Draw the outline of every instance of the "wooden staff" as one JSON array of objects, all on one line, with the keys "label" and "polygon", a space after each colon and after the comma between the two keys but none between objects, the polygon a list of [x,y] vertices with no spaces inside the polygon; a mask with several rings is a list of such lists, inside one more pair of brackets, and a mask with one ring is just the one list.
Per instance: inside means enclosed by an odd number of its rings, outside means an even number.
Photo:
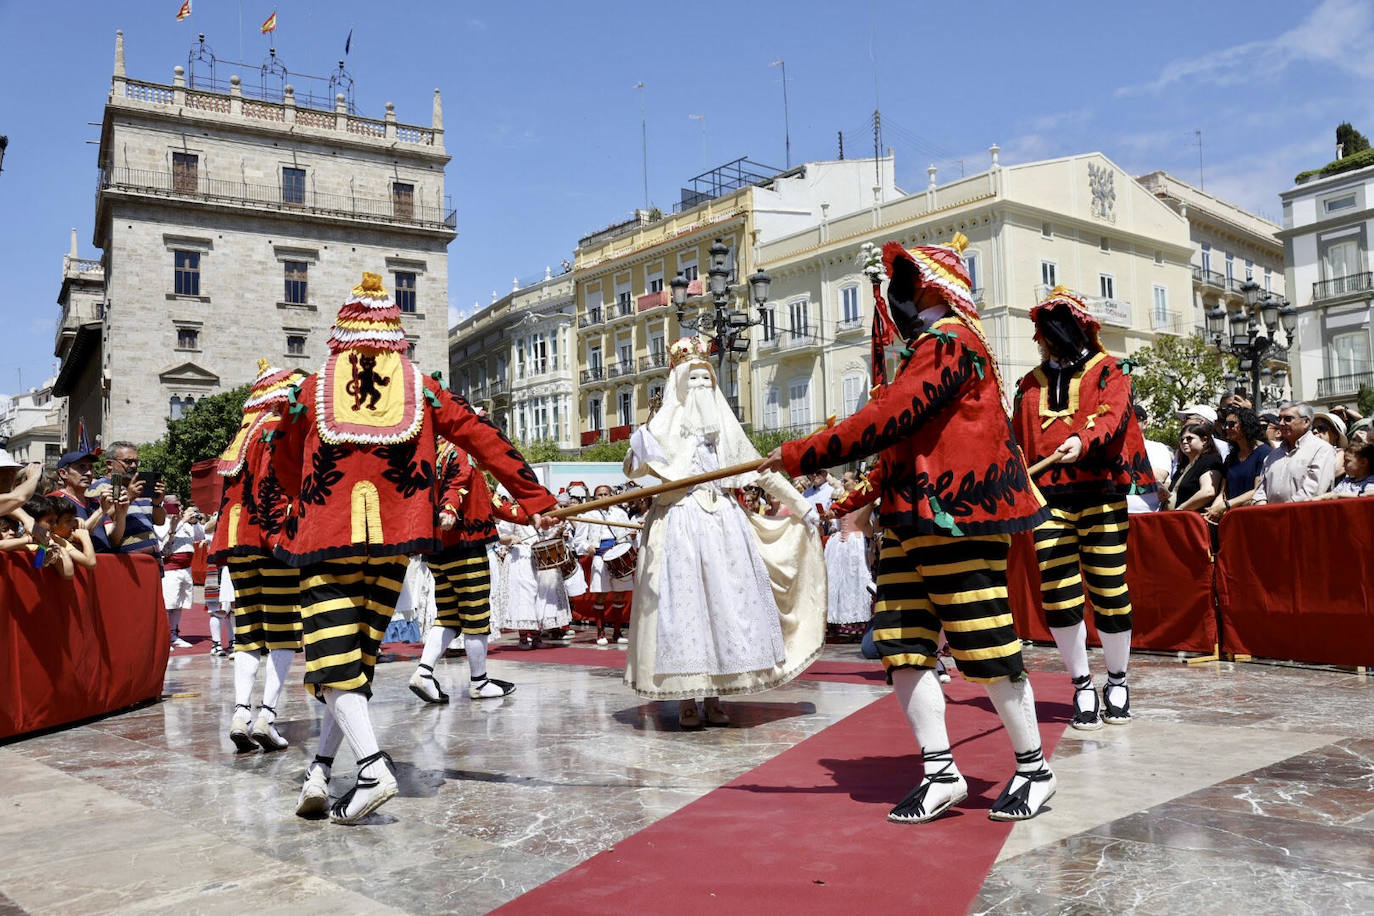
[{"label": "wooden staff", "polygon": [[579,522],[583,522],[596,525],[603,525],[614,527],[628,528],[642,531],[643,525],[638,523],[605,520],[587,516],[571,515],[562,517],[564,521]]},{"label": "wooden staff", "polygon": [[[653,496],[729,477],[756,472],[763,459],[745,462],[711,472],[696,475],[676,481],[671,481],[649,487],[639,488],[620,494],[596,499],[577,505],[559,508],[542,513],[544,517],[565,518],[583,512],[612,506],[646,497]],[[600,525],[600,520],[591,520]]]},{"label": "wooden staff", "polygon": [[1054,465],[1060,462],[1061,452],[1057,451],[1028,467],[1028,477],[1033,478],[1040,473]]}]

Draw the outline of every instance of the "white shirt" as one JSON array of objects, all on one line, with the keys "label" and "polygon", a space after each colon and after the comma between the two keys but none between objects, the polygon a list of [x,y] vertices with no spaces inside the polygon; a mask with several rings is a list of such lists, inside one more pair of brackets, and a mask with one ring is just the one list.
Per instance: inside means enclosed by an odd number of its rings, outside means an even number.
[{"label": "white shirt", "polygon": [[[1168,445],[1152,440],[1144,439],[1146,454],[1157,482],[1162,483],[1169,478],[1171,464],[1175,456],[1174,451]],[[1160,497],[1157,490],[1145,493],[1131,494],[1127,496],[1128,512],[1135,513],[1159,511]]]},{"label": "white shirt", "polygon": [[1253,498],[1254,504],[1299,502],[1312,500],[1331,489],[1336,474],[1337,456],[1335,448],[1309,430],[1301,436],[1292,448],[1285,443],[1274,449],[1266,459]]},{"label": "white shirt", "polygon": [[[577,522],[574,534],[575,549],[581,554],[593,553],[604,539],[614,540],[622,537],[631,529],[587,522]],[[628,522],[628,516],[618,505],[605,509],[593,510],[579,514],[592,518],[601,518],[609,521]]]},{"label": "white shirt", "polygon": [[[206,535],[203,525],[199,524],[182,523],[176,518],[169,514],[167,522],[153,527],[161,547],[161,554],[165,556],[175,553],[193,553],[196,544],[206,540]],[[168,530],[175,525],[175,531],[168,542]]]}]

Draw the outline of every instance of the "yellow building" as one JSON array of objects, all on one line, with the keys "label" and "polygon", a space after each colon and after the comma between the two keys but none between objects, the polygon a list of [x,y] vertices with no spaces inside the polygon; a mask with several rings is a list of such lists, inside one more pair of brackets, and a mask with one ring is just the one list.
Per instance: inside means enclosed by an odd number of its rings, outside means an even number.
[{"label": "yellow building", "polygon": [[[575,347],[578,419],[581,445],[590,444],[603,437],[626,439],[633,426],[646,420],[651,400],[662,388],[667,372],[667,347],[683,333],[671,304],[669,284],[678,273],[690,280],[688,316],[714,307],[702,293],[712,244],[719,238],[727,247],[733,309],[751,312],[745,279],[756,267],[756,248],[769,240],[814,225],[831,209],[844,213],[896,195],[891,158],[874,159],[807,163],[782,173],[767,173],[743,159],[694,178],[677,212],[637,211],[632,218],[582,238],[577,247],[573,274],[577,340]],[[727,362],[720,385],[745,422],[749,422],[748,368]]]}]

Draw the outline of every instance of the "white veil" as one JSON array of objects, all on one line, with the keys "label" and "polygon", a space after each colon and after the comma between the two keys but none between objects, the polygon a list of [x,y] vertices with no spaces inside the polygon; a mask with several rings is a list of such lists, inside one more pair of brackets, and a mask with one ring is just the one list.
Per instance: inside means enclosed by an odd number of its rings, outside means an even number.
[{"label": "white veil", "polygon": [[[691,412],[688,407],[688,376],[692,370],[704,368],[711,372],[712,384],[710,391],[718,430],[715,434],[715,449],[721,467],[747,462],[760,462],[762,458],[749,439],[719,387],[714,370],[705,359],[695,358],[682,361],[672,369],[662,396],[662,405],[647,425],[648,437],[636,435],[633,445],[641,461],[656,475],[665,480],[680,480],[693,475],[694,436],[690,429]],[[727,488],[748,486],[758,479],[757,473],[749,473],[719,480],[719,485]]]}]

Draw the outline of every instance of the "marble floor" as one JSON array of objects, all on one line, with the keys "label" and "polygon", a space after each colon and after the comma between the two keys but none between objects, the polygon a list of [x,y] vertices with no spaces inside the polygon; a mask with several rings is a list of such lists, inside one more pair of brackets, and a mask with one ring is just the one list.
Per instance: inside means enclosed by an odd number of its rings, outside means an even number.
[{"label": "marble floor", "polygon": [[[406,688],[411,662],[380,665],[372,707],[381,745],[396,752],[401,794],[362,827],[348,828],[298,819],[291,813],[317,724],[315,705],[300,689],[287,690],[278,724],[293,746],[282,753],[238,755],[226,736],[232,705],[232,665],[204,655],[172,658],[163,702],[100,721],[0,746],[0,840],[11,852],[0,860],[0,913],[438,912],[483,913],[539,885],[886,695],[873,684],[799,680],[757,702],[732,705],[735,727],[679,736],[674,705],[643,702],[622,687],[620,667],[531,662],[512,652],[492,659],[491,672],[519,683],[518,692],[502,700],[423,708]],[[1013,830],[971,910],[976,913],[1329,913],[1374,911],[1374,691],[1366,677],[1345,672],[1250,664],[1183,665],[1171,657],[1143,655],[1133,659],[1134,724],[1090,733],[1066,731],[1052,759],[1061,785],[1052,811]],[[1061,671],[1054,649],[1030,648],[1027,661],[1034,670]],[[440,679],[454,684],[466,676],[466,663],[452,659],[439,668]],[[853,646],[828,647],[828,660],[856,660]],[[352,774],[345,749],[336,772]]]}]

